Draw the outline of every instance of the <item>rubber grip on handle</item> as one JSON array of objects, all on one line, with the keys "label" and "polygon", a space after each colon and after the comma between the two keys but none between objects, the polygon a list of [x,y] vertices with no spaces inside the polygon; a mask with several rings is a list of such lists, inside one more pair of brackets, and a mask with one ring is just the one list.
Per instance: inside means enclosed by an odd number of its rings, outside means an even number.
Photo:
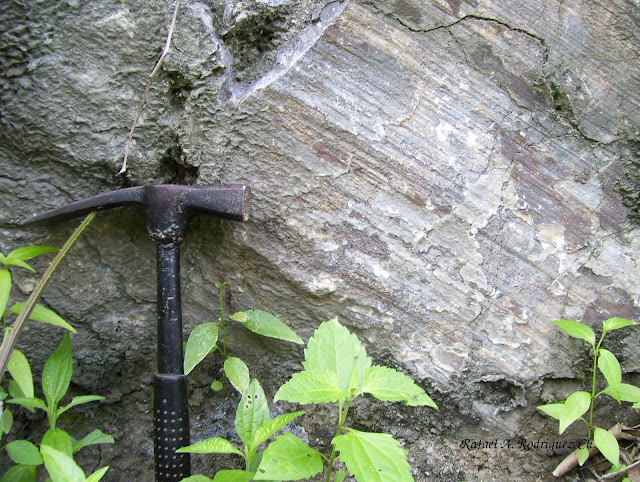
[{"label": "rubber grip on handle", "polygon": [[190,445],[187,384],[185,375],[174,375],[156,374],[154,381],[154,453],[156,481],[177,481],[190,476],[190,453],[175,453],[175,449]]}]

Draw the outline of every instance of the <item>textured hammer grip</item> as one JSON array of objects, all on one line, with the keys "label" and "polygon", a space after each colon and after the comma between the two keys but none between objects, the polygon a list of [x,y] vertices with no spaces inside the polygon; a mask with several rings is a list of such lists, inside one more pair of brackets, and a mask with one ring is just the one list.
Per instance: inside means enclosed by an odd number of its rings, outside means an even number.
[{"label": "textured hammer grip", "polygon": [[189,430],[188,399],[186,376],[182,375],[172,375],[156,374],[155,379],[154,422],[154,452],[156,481],[178,481],[190,476],[190,453],[175,453],[175,450],[190,444]]}]

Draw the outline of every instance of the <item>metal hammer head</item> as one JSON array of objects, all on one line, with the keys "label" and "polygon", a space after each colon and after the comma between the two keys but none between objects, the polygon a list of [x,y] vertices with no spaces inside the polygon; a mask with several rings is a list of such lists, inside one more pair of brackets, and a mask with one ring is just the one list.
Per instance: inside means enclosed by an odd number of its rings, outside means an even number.
[{"label": "metal hammer head", "polygon": [[185,235],[190,216],[194,213],[201,213],[238,221],[247,221],[249,216],[249,187],[242,185],[195,186],[171,185],[151,185],[149,186],[128,188],[96,195],[41,214],[26,220],[22,223],[40,226],[49,225],[79,217],[95,210],[103,210],[129,204],[140,204],[145,208],[149,233],[157,244],[166,244],[180,242]]}]

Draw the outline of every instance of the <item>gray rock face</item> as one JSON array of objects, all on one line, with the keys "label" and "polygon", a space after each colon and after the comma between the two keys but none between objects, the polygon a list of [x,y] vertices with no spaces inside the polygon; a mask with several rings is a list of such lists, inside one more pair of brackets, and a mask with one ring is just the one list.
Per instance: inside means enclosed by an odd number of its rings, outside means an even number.
[{"label": "gray rock face", "polygon": [[[634,1],[535,1],[384,0],[329,2],[316,0],[188,1],[181,6],[170,52],[154,82],[134,138],[126,174],[116,176],[146,81],[164,44],[173,9],[164,2],[7,1],[0,6],[0,102],[0,223],[2,252],[29,243],[62,245],[74,224],[26,230],[18,222],[37,212],[110,189],[161,182],[209,184],[246,182],[254,190],[252,222],[240,224],[196,217],[183,250],[183,292],[185,331],[217,317],[214,282],[228,280],[227,311],[261,308],[275,313],[307,340],[321,321],[336,316],[362,339],[375,362],[397,367],[415,378],[441,406],[440,412],[363,401],[354,413],[354,426],[393,433],[407,447],[416,479],[503,479],[505,470],[519,480],[543,480],[566,452],[518,448],[518,440],[574,440],[584,435],[578,430],[558,437],[556,425],[536,411],[535,405],[564,397],[581,385],[579,374],[588,355],[581,343],[565,336],[549,322],[561,318],[576,319],[596,328],[609,316],[640,318],[640,214],[639,6]],[[101,214],[58,272],[43,300],[76,326],[74,391],[106,395],[106,403],[77,411],[77,430],[99,427],[115,435],[116,445],[88,453],[86,460],[111,465],[111,480],[150,480],[152,472],[151,420],[152,378],[155,368],[155,258],[142,213],[129,208]],[[231,390],[215,395],[207,387],[219,375],[220,361],[212,358],[192,377],[192,439],[231,435],[237,397]],[[302,349],[260,339],[237,329],[230,332],[230,350],[244,358],[270,397],[299,365]],[[61,334],[33,324],[20,341],[38,371]],[[631,329],[609,341],[631,380],[639,373],[638,330]],[[320,409],[301,421],[298,428],[314,443],[328,443]],[[211,473],[237,461],[203,456],[194,460],[194,469]],[[470,450],[463,440],[497,440],[498,449]],[[22,275],[14,298],[25,297],[37,278]],[[19,419],[16,431],[36,432],[39,419]],[[611,412],[620,419],[632,415],[627,411]]]}]

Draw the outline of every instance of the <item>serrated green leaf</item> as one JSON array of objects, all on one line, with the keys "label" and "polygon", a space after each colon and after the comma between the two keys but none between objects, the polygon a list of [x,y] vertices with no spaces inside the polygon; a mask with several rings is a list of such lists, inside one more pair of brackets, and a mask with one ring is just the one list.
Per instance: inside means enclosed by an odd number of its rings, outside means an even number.
[{"label": "serrated green leaf", "polygon": [[578,462],[580,466],[584,465],[584,464],[589,457],[589,450],[586,446],[580,448],[577,453],[578,458]]},{"label": "serrated green leaf", "polygon": [[29,465],[39,465],[43,463],[42,458],[38,449],[33,443],[26,440],[16,440],[6,445],[6,449],[9,456],[12,461],[18,464]]},{"label": "serrated green leaf", "polygon": [[310,447],[292,433],[286,433],[277,437],[267,448],[264,453],[260,464],[254,476],[254,480],[293,480],[308,479],[314,476],[323,470],[323,466],[322,457],[319,452]]},{"label": "serrated green leaf", "polygon": [[274,402],[281,400],[306,404],[307,403],[319,403],[336,402],[347,397],[349,392],[340,388],[336,373],[322,370],[306,370],[304,371],[295,373],[290,380],[280,387],[274,398]]},{"label": "serrated green leaf", "polygon": [[103,444],[114,444],[114,438],[110,435],[103,433],[100,429],[96,429],[90,433],[80,440],[73,441],[72,447],[74,453],[80,450],[85,447],[92,445]]},{"label": "serrated green leaf", "polygon": [[14,398],[6,401],[6,403],[15,404],[23,406],[26,408],[31,409],[38,408],[47,411],[47,407],[46,403],[42,400],[36,397],[32,398]]},{"label": "serrated green leaf", "polygon": [[[75,334],[76,332],[75,328],[67,322],[55,312],[37,303],[29,316],[29,319],[61,327]],[[12,306],[9,310],[16,314],[19,314],[23,308],[25,304],[23,301]]]},{"label": "serrated green leaf", "polygon": [[70,457],[72,457],[73,451],[73,443],[69,434],[60,428],[54,430],[50,429],[44,434],[41,445],[48,445],[56,450],[65,454]]},{"label": "serrated green leaf", "polygon": [[35,482],[36,478],[37,466],[33,465],[17,465],[10,468],[3,476],[0,480],[0,482]]},{"label": "serrated green leaf", "polygon": [[8,362],[7,369],[19,387],[23,397],[28,398],[34,397],[34,387],[31,369],[28,361],[24,354],[18,350],[14,349]]},{"label": "serrated green leaf", "polygon": [[13,259],[19,259],[24,261],[35,257],[43,254],[60,251],[57,247],[47,246],[42,246],[34,245],[32,246],[27,246],[15,249],[6,258]]},{"label": "serrated green leaf", "polygon": [[272,314],[262,310],[253,309],[245,312],[247,319],[242,325],[248,329],[260,335],[301,344],[304,342],[295,332],[284,323]]},{"label": "serrated green leaf", "polygon": [[557,320],[552,322],[564,331],[571,336],[577,338],[582,339],[586,341],[595,347],[595,334],[591,328],[581,323],[571,320]]},{"label": "serrated green leaf", "polygon": [[374,365],[366,371],[365,380],[362,391],[384,401],[402,401],[411,406],[422,406],[427,405],[437,409],[438,407],[422,388],[415,384],[413,380],[405,374],[388,367]]},{"label": "serrated green leaf", "polygon": [[218,323],[202,323],[194,328],[191,333],[188,340],[185,351],[184,366],[184,372],[186,376],[215,348],[218,340]]},{"label": "serrated green leaf", "polygon": [[12,283],[11,275],[8,270],[0,269],[0,319],[3,316],[9,299]]},{"label": "serrated green leaf", "polygon": [[70,339],[67,333],[58,347],[52,353],[45,364],[42,375],[42,386],[47,402],[50,407],[56,406],[57,404],[67,392],[72,376],[72,356]]},{"label": "serrated green leaf", "polygon": [[78,405],[91,402],[96,401],[104,400],[106,398],[101,396],[95,395],[87,395],[83,396],[78,396],[74,397],[70,403],[63,407],[59,408],[58,414],[61,414],[71,408]]},{"label": "serrated green leaf", "polygon": [[410,466],[406,459],[406,451],[400,447],[397,441],[387,434],[362,432],[352,429],[346,434],[337,436],[331,441],[340,453],[340,460],[345,463],[348,470],[358,480],[370,482],[404,482],[413,481]]},{"label": "serrated green leaf", "polygon": [[239,450],[230,442],[223,438],[217,437],[213,437],[181,448],[176,450],[177,453],[211,453],[236,454],[244,456],[243,452]]},{"label": "serrated green leaf", "polygon": [[83,471],[75,462],[73,458],[47,445],[41,445],[40,450],[46,468],[51,478],[52,482],[85,482],[85,476]]},{"label": "serrated green leaf", "polygon": [[632,325],[637,325],[638,323],[632,321],[624,318],[615,317],[607,320],[603,322],[603,331],[610,331],[626,327]]},{"label": "serrated green leaf", "polygon": [[296,412],[284,414],[270,419],[260,426],[254,435],[251,445],[256,448],[279,430],[306,412],[302,411]]},{"label": "serrated green leaf", "polygon": [[97,482],[101,480],[104,475],[105,475],[109,468],[109,466],[107,466],[100,469],[99,469],[88,477],[86,478],[86,482]]},{"label": "serrated green leaf", "polygon": [[615,436],[608,431],[594,426],[594,444],[606,459],[613,464],[619,464],[619,446]]},{"label": "serrated green leaf", "polygon": [[335,373],[337,378],[340,390],[350,391],[352,389],[361,389],[364,383],[365,373],[371,366],[371,358],[367,357],[366,352],[356,335],[350,333],[348,329],[342,325],[335,318],[321,324],[308,342],[305,354],[304,368],[309,371],[321,370]]},{"label": "serrated green leaf", "polygon": [[598,367],[605,378],[609,386],[616,387],[621,383],[622,377],[621,368],[619,363],[614,354],[607,350],[601,348],[598,352],[598,358],[597,363]]},{"label": "serrated green leaf", "polygon": [[242,394],[248,386],[250,382],[250,378],[249,371],[245,363],[240,359],[236,357],[228,357],[224,363],[224,368],[225,374],[233,386]]},{"label": "serrated green leaf", "polygon": [[254,474],[252,472],[241,470],[222,470],[217,472],[212,482],[247,482],[252,480]]},{"label": "serrated green leaf", "polygon": [[236,431],[245,446],[249,446],[260,426],[261,426],[270,419],[270,413],[266,397],[262,388],[257,379],[254,379],[247,388],[244,393],[236,413],[235,424]]}]

